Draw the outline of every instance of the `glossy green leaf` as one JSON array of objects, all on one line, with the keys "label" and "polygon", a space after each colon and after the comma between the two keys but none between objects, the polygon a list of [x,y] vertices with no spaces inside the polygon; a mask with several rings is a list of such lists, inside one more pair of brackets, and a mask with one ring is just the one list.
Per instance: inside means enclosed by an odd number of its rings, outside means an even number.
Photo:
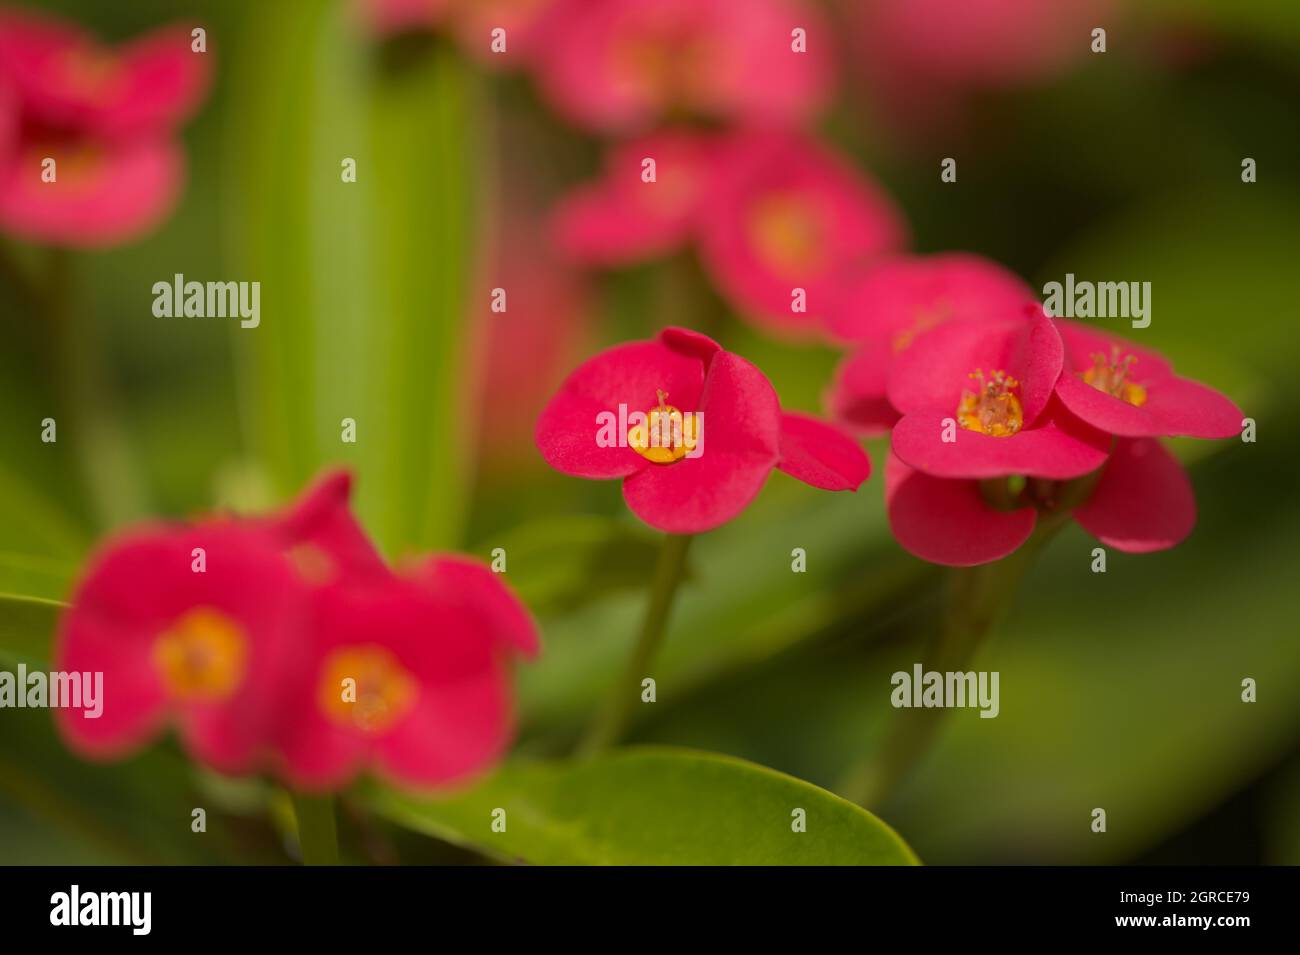
[{"label": "glossy green leaf", "polygon": [[[888,826],[866,811],[806,782],[739,759],[680,749],[650,747],[621,750],[581,763],[512,763],[472,790],[441,800],[414,798],[383,789],[372,798],[376,810],[402,825],[506,859],[538,864],[783,864],[917,864],[916,856]],[[505,832],[493,832],[494,811],[504,810]],[[806,831],[795,831],[800,809]]]}]

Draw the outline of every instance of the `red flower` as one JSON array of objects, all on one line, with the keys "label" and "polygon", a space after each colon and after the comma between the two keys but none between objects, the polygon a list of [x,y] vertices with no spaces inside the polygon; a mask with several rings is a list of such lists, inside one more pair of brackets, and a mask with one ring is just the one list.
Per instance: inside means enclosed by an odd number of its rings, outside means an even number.
[{"label": "red flower", "polygon": [[1203,438],[1225,438],[1241,433],[1242,411],[1227,397],[1200,383],[1176,376],[1169,361],[1155,352],[1073,322],[1060,320],[1056,323],[1066,344],[1066,365],[1055,390],[1062,401],[1076,416],[1111,434],[1127,437],[1187,436]]},{"label": "red flower", "polygon": [[[622,344],[593,357],[572,373],[540,417],[535,439],[546,462],[566,474],[596,479],[622,478],[624,498],[634,513],[649,525],[671,533],[699,533],[716,527],[738,515],[758,493],[774,467],[814,486],[829,490],[855,490],[869,475],[870,461],[851,439],[831,426],[807,416],[782,412],[773,386],[755,366],[700,334],[671,327],[652,340]],[[668,422],[674,424],[673,440],[656,440],[669,431]]]},{"label": "red flower", "polygon": [[[603,132],[626,133],[644,129],[670,114],[687,114],[742,122],[785,123],[801,120],[822,104],[828,94],[830,36],[813,7],[790,0],[561,0],[550,9],[535,49],[538,84],[557,111],[580,125]],[[807,30],[807,52],[796,52],[792,47],[795,28]]]},{"label": "red flower", "polygon": [[[172,209],[184,175],[184,155],[173,139],[175,128],[193,112],[208,86],[208,54],[192,53],[189,28],[167,27],[116,50],[104,48],[78,28],[44,17],[10,11],[0,14],[0,86],[10,86],[17,112],[10,148],[0,151],[0,228],[37,241],[77,246],[100,246],[130,240],[154,227]],[[53,181],[44,181],[46,158],[55,160]]]},{"label": "red flower", "polygon": [[1034,302],[1033,290],[1017,276],[989,260],[962,252],[927,256],[899,256],[852,275],[834,297],[826,319],[832,335],[855,346],[855,352],[840,365],[826,401],[835,419],[868,435],[884,432],[898,420],[898,414],[887,398],[887,380],[895,358],[908,348],[921,334],[948,321],[996,321],[1021,314],[1026,303]]},{"label": "red flower", "polygon": [[892,431],[892,450],[903,462],[933,477],[987,478],[1023,475],[1057,480],[1077,477],[1095,470],[1106,459],[1110,437],[1072,417],[1052,396],[1064,359],[1063,342],[1053,323],[1034,307],[1028,317],[989,322],[951,322],[928,332],[897,359],[889,376],[888,393],[891,402],[903,415]]},{"label": "red flower", "polygon": [[[1017,549],[1030,536],[1042,514],[1069,511],[1084,529],[1115,550],[1140,553],[1170,548],[1184,539],[1194,526],[1196,510],[1191,485],[1179,462],[1154,437],[1168,434],[1225,437],[1238,432],[1242,413],[1230,400],[1205,386],[1174,376],[1168,362],[1158,354],[1072,323],[1050,321],[1037,310],[1017,333],[1015,323],[953,322],[925,335],[892,366],[889,397],[905,414],[893,430],[893,452],[886,466],[886,508],[895,537],[910,552],[939,564],[970,565],[998,559]],[[992,371],[976,372],[981,388],[957,393],[943,384],[959,369],[976,361]],[[939,437],[940,416],[957,401],[950,418],[961,424],[950,443]],[[1104,460],[1097,475],[1084,478]]]},{"label": "red flower", "polygon": [[192,755],[221,771],[235,774],[270,768],[293,784],[317,789],[342,785],[362,769],[373,768],[400,782],[421,787],[449,781],[491,764],[509,740],[508,658],[516,651],[531,655],[537,651],[537,630],[523,607],[487,568],[461,557],[443,556],[394,574],[385,564],[347,508],[350,478],[340,473],[328,475],[285,512],[266,519],[144,529],[112,542],[94,562],[62,621],[54,659],[60,671],[103,673],[102,714],[89,719],[84,708],[58,710],[59,725],[72,747],[91,756],[116,756],[140,747],[167,722],[176,722]]},{"label": "red flower", "polygon": [[453,782],[493,764],[510,742],[511,693],[505,661],[516,652],[534,656],[538,648],[536,629],[525,609],[486,566],[453,555],[430,559],[400,575],[361,586],[344,585],[324,588],[313,602],[311,653],[286,675],[280,690],[281,718],[275,722],[274,747],[280,772],[295,788],[334,789],[367,768],[409,787],[425,788]]},{"label": "red flower", "polygon": [[[813,140],[797,134],[752,131],[725,136],[666,132],[620,147],[612,154],[604,179],[573,194],[558,208],[555,225],[558,244],[578,261],[600,265],[626,264],[669,253],[689,241],[696,242],[702,263],[716,286],[740,313],[776,331],[805,333],[818,327],[836,292],[837,278],[847,269],[867,263],[902,244],[906,228],[891,201],[861,173]],[[644,159],[655,158],[655,181],[643,180]]]}]

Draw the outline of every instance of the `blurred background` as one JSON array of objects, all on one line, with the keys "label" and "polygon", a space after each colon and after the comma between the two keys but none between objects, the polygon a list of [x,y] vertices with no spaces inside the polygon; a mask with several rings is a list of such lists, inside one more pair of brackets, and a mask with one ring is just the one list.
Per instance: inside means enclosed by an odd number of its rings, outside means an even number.
[{"label": "blurred background", "polygon": [[[152,234],[124,246],[69,255],[64,279],[72,330],[100,416],[93,443],[40,444],[38,422],[59,407],[61,382],[46,360],[54,333],[8,280],[0,283],[0,593],[64,600],[90,548],[111,527],[147,516],[186,517],[219,507],[257,511],[287,499],[327,462],[356,468],[359,516],[390,556],[436,547],[509,554],[509,580],[540,618],[546,649],[537,664],[519,670],[520,754],[564,754],[628,654],[657,537],[627,514],[615,485],[569,479],[546,468],[531,441],[536,414],[570,367],[597,349],[674,324],[697,325],[768,373],[787,407],[819,413],[838,350],[772,338],[730,312],[686,254],[630,269],[590,274],[557,259],[544,220],[555,199],[599,170],[603,141],[556,116],[525,69],[495,69],[451,30],[427,28],[376,37],[349,3],[43,0],[39,5],[117,43],[172,21],[207,28],[214,86],[183,135],[189,175],[176,211]],[[813,128],[892,195],[911,225],[913,251],[971,250],[1001,262],[1036,286],[1064,276],[1152,282],[1153,322],[1144,337],[1181,370],[1231,395],[1258,423],[1258,442],[1176,442],[1194,482],[1200,518],[1191,539],[1166,554],[1110,555],[1107,574],[1090,573],[1091,539],[1074,526],[1052,541],[975,668],[1001,671],[1002,711],[995,721],[957,710],[918,772],[878,812],[929,863],[1300,863],[1300,541],[1297,250],[1300,246],[1300,8],[1291,0],[982,1],[980,26],[944,32],[945,4],[899,24],[884,2],[814,3],[836,28],[835,99]],[[907,555],[890,539],[882,502],[883,441],[868,443],[877,475],[857,494],[823,494],[779,476],[741,518],[697,541],[658,672],[659,696],[631,737],[742,756],[833,790],[874,752],[889,718],[889,674],[909,667],[938,619],[941,572]],[[285,862],[282,803],[262,782],[221,779],[191,766],[170,741],[120,765],[86,765],[64,750],[45,711],[5,710],[0,723],[0,862]],[[186,278],[262,282],[261,327],[152,316],[153,282]],[[380,861],[475,861],[472,855],[345,811],[343,826]],[[213,839],[195,840],[172,819],[203,798]],[[5,255],[39,273],[49,250],[3,235]],[[0,638],[30,611],[0,604]],[[958,156],[958,183],[940,183],[939,161]],[[340,187],[341,158],[357,159],[358,183]],[[341,418],[358,421],[356,445],[338,442]],[[1107,53],[1089,52],[1091,27],[1107,28]],[[490,289],[509,289],[509,311],[491,313]],[[807,574],[790,573],[792,548],[807,549]],[[1108,832],[1089,831],[1092,808],[1107,809]],[[1240,702],[1245,677],[1258,681],[1258,703]],[[1258,182],[1242,183],[1243,158],[1257,160]]]}]

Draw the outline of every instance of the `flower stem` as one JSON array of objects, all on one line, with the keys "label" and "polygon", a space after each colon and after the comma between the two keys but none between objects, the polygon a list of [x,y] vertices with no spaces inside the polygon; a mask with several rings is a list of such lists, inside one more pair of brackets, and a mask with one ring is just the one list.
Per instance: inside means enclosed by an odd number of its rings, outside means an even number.
[{"label": "flower stem", "polygon": [[333,796],[314,796],[293,792],[291,794],[303,864],[309,866],[335,866],[339,864],[339,854]]},{"label": "flower stem", "polygon": [[660,551],[639,636],[624,672],[589,726],[577,749],[578,755],[593,755],[607,748],[619,739],[629,721],[633,705],[640,695],[641,686],[662,642],[676,593],[685,571],[687,554],[693,535],[666,535]]},{"label": "flower stem", "polygon": [[[1029,567],[1043,544],[1068,520],[1069,511],[1043,515],[1033,535],[1019,550],[1001,560],[977,566],[952,568],[947,582],[946,607],[942,625],[922,657],[923,672],[965,672],[980,647],[1009,608]],[[933,745],[947,710],[942,707],[899,708],[875,759],[861,766],[839,787],[840,794],[869,808],[878,807],[912,771]]]}]

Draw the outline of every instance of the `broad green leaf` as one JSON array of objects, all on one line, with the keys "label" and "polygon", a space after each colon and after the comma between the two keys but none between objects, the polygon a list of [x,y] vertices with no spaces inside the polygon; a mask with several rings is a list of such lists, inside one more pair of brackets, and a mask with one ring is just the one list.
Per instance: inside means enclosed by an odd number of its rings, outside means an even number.
[{"label": "broad green leaf", "polygon": [[[680,749],[647,747],[616,751],[588,761],[569,763],[512,763],[472,790],[440,800],[416,798],[381,789],[372,797],[373,808],[399,824],[506,859],[538,864],[785,865],[918,864],[915,855],[890,828],[866,811],[808,783],[739,759]],[[493,832],[493,812],[505,810],[505,832]],[[801,809],[807,831],[794,830]]]},{"label": "broad green leaf", "polygon": [[50,660],[52,640],[59,614],[66,606],[58,601],[0,593],[0,663],[15,664],[19,662],[44,664]]}]

